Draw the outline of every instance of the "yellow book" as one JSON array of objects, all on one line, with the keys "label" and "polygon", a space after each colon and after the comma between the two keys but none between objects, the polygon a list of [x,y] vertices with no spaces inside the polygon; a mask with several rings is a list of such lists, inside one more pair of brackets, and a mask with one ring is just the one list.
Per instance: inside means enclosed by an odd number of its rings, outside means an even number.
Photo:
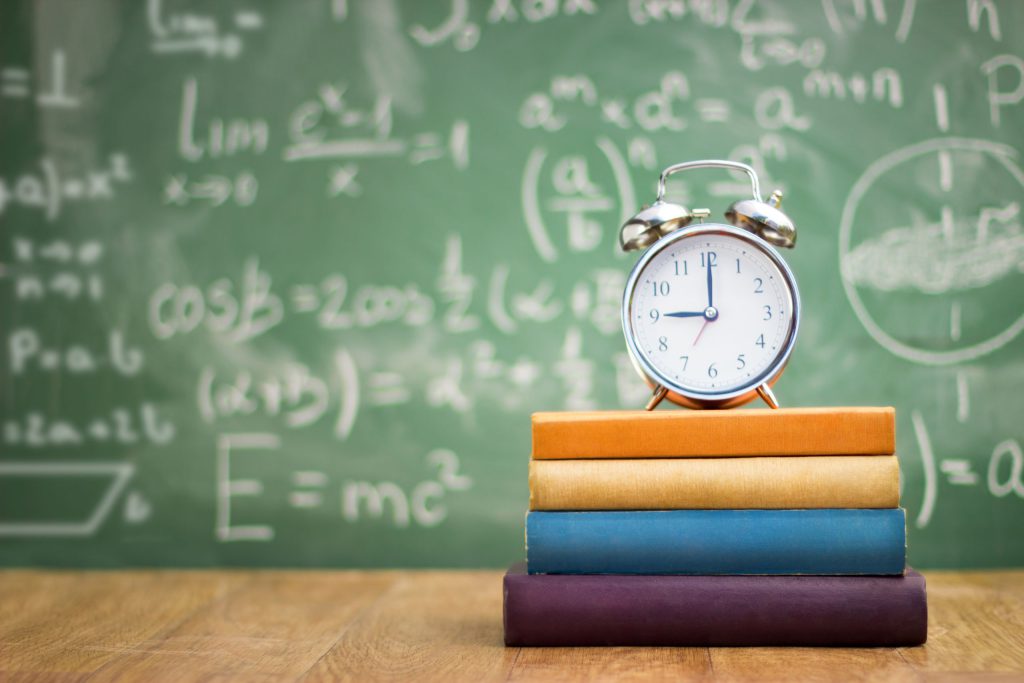
[{"label": "yellow book", "polygon": [[667,410],[649,411],[540,412],[532,415],[533,459],[694,457],[786,455],[874,455],[895,453],[895,410],[891,407],[820,407],[748,410],[708,411]]},{"label": "yellow book", "polygon": [[744,457],[723,458],[530,460],[530,510],[647,510],[670,509],[787,509],[810,508],[894,508],[899,506],[899,474],[897,457],[893,455],[868,456]]}]

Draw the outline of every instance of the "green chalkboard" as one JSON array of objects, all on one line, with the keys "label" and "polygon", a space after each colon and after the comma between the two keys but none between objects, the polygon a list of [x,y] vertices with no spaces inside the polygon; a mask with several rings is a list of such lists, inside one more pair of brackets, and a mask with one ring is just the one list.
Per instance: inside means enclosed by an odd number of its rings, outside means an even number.
[{"label": "green chalkboard", "polygon": [[[653,196],[658,170],[672,162],[728,157],[756,167],[766,190],[780,188],[801,237],[787,256],[802,288],[804,319],[792,362],[775,389],[784,405],[895,405],[911,561],[922,567],[1024,564],[1024,465],[1021,387],[1024,383],[1024,176],[1019,155],[1024,139],[1024,6],[1007,0],[941,4],[898,0],[792,3],[728,0],[301,1],[22,1],[0,7],[0,325],[4,349],[0,372],[0,563],[7,565],[497,566],[521,558],[531,411],[642,406],[648,392],[628,364],[618,320],[622,287],[635,256],[617,253],[617,226]],[[671,197],[717,215],[748,191],[741,177],[711,170],[671,182]]]}]

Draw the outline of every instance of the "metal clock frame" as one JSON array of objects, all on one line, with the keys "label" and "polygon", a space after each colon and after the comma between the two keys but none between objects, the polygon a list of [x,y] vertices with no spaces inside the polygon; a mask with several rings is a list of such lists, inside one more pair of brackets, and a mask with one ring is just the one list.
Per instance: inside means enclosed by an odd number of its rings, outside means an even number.
[{"label": "metal clock frame", "polygon": [[[662,399],[667,398],[678,405],[693,408],[728,408],[744,404],[759,396],[773,409],[779,406],[770,388],[783,372],[795,345],[800,319],[800,296],[795,277],[789,266],[772,245],[749,231],[724,224],[708,223],[683,228],[658,240],[647,249],[631,270],[625,287],[622,308],[622,324],[632,364],[654,392],[646,408],[651,411]],[[791,318],[792,322],[781,350],[769,366],[754,379],[736,389],[720,392],[695,391],[662,376],[646,358],[637,345],[633,328],[632,311],[633,298],[640,275],[651,260],[674,243],[703,235],[726,235],[743,241],[766,254],[781,272],[790,294]]]}]

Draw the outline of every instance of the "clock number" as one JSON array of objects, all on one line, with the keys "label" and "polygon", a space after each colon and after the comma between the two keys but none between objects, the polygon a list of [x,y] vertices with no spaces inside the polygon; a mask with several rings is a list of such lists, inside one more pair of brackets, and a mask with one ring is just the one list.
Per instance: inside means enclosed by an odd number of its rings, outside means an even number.
[{"label": "clock number", "polygon": [[739,274],[741,273],[741,262],[739,258],[737,258],[736,261],[736,273]]},{"label": "clock number", "polygon": [[660,336],[658,342],[659,340],[659,351],[666,351],[668,348],[668,341],[666,336]]},{"label": "clock number", "polygon": [[670,291],[670,285],[668,281],[651,281],[653,296],[667,296]]},{"label": "clock number", "polygon": [[761,335],[759,335],[755,343],[756,345],[761,347],[763,349],[765,346],[765,341],[762,333]]},{"label": "clock number", "polygon": [[709,267],[713,267],[717,265],[717,253],[712,251],[712,252],[700,252],[701,262],[701,267],[704,268]]},{"label": "clock number", "polygon": [[755,286],[754,293],[764,293],[763,286],[763,278],[753,278],[756,284]]},{"label": "clock number", "polygon": [[764,315],[763,320],[766,321],[770,320],[772,317],[771,305],[764,305]]},{"label": "clock number", "polygon": [[657,322],[660,318],[660,312],[656,309],[651,309],[649,312],[649,316],[652,322]]},{"label": "clock number", "polygon": [[685,356],[680,356],[680,358],[683,362],[683,371],[685,371],[687,367],[688,363],[689,357],[684,355]]},{"label": "clock number", "polygon": [[739,354],[737,357],[737,369],[743,369],[746,364],[744,354]]},{"label": "clock number", "polygon": [[714,363],[709,365],[707,372],[709,377],[714,378],[718,376],[718,371],[715,367]]},{"label": "clock number", "polygon": [[688,266],[686,260],[682,260],[682,273],[680,273],[680,263],[679,259],[674,261],[675,269],[675,275],[688,275]]}]

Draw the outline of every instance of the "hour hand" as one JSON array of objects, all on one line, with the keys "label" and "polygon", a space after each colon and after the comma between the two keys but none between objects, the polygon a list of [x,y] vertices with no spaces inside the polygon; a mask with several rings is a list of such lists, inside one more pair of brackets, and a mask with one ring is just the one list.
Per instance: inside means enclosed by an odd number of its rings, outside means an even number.
[{"label": "hour hand", "polygon": [[706,313],[703,311],[680,311],[678,312],[666,313],[662,314],[667,317],[683,318],[694,317],[703,317]]}]

